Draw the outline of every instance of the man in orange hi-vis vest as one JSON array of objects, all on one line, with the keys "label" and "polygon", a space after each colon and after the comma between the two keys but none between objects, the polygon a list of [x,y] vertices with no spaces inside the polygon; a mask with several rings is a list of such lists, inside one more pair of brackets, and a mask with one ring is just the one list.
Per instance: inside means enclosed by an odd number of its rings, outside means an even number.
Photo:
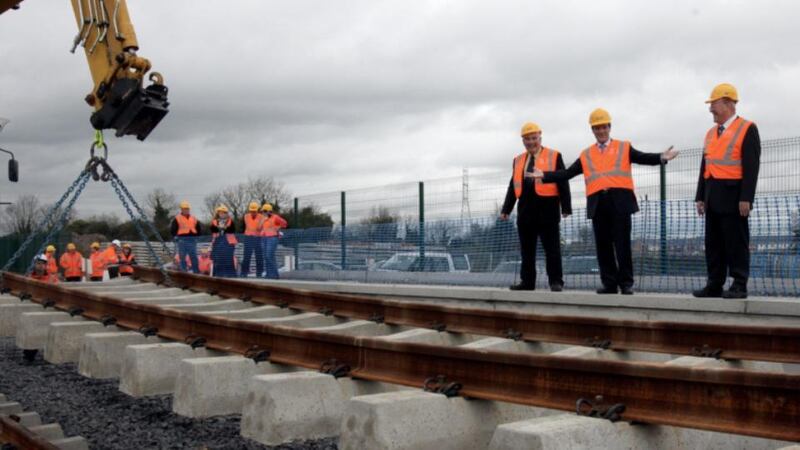
[{"label": "man in orange hi-vis vest", "polygon": [[77,250],[77,248],[74,243],[68,243],[66,252],[61,255],[59,263],[64,272],[64,277],[67,282],[81,282],[84,274],[83,263],[83,257]]},{"label": "man in orange hi-vis vest", "polygon": [[276,254],[281,228],[286,228],[288,225],[287,221],[274,212],[271,204],[265,203],[262,207],[262,212],[264,216],[264,221],[262,231],[264,246],[264,256],[265,278],[272,279],[279,279],[279,274],[276,259]]},{"label": "man in orange hi-vis vest", "polygon": [[644,153],[633,148],[630,142],[610,138],[611,116],[605,109],[597,108],[590,114],[589,121],[596,142],[582,151],[579,158],[567,169],[553,172],[544,172],[534,168],[534,176],[546,182],[567,180],[583,173],[586,187],[587,203],[587,217],[592,219],[596,250],[602,285],[597,294],[613,294],[620,292],[625,295],[632,295],[634,282],[631,243],[631,215],[639,210],[634,191],[631,164],[654,165],[663,164],[677,156],[678,152],[670,147],[662,153]]},{"label": "man in orange hi-vis vest", "polygon": [[248,207],[248,212],[243,216],[241,229],[244,230],[244,249],[240,277],[246,277],[249,275],[251,258],[255,255],[256,277],[261,277],[264,271],[263,240],[262,233],[263,223],[265,218],[259,211],[261,205],[257,202],[251,202]]},{"label": "man in orange hi-vis vest", "polygon": [[533,168],[537,167],[543,171],[561,170],[565,168],[561,154],[556,150],[542,146],[542,131],[538,125],[529,121],[522,126],[521,137],[526,151],[516,156],[512,166],[512,175],[500,216],[500,220],[507,220],[516,202],[517,206],[517,225],[521,255],[520,283],[511,286],[510,290],[534,290],[536,279],[536,252],[537,240],[541,238],[546,258],[546,267],[550,289],[557,292],[562,290],[564,285],[560,245],[560,220],[572,214],[569,184],[566,180],[555,183],[544,183],[533,178]]},{"label": "man in orange hi-vis vest", "polygon": [[197,238],[200,234],[201,230],[201,224],[190,212],[190,205],[188,201],[182,201],[179,206],[181,212],[173,218],[170,226],[172,235],[176,243],[179,257],[179,266],[182,271],[187,271],[186,258],[188,257],[191,263],[191,269],[194,273],[198,273],[198,266],[196,244]]},{"label": "man in orange hi-vis vest", "polygon": [[[736,115],[736,105],[738,101],[738,93],[734,86],[724,83],[716,86],[707,102],[715,124],[706,133],[696,195],[696,207],[699,215],[705,215],[705,247],[708,277],[706,286],[692,293],[697,297],[746,298],[749,273],[749,227],[748,218],[753,206],[760,164],[761,145],[758,130],[754,123]],[[728,275],[734,279],[727,292],[722,290]]]}]

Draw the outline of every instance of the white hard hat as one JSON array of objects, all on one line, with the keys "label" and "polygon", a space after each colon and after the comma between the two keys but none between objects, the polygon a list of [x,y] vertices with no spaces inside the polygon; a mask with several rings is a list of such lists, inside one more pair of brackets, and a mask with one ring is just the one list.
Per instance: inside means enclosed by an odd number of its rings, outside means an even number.
[{"label": "white hard hat", "polygon": [[37,261],[48,262],[48,257],[44,254],[39,254],[41,255],[37,255],[36,259]]},{"label": "white hard hat", "polygon": [[119,240],[115,239],[112,242],[112,244],[117,246],[121,246],[121,242]]}]

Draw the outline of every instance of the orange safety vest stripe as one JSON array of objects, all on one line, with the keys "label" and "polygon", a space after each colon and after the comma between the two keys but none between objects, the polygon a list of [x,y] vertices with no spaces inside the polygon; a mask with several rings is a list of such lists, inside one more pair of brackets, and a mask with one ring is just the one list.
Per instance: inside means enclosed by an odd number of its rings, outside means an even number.
[{"label": "orange safety vest stripe", "polygon": [[589,196],[600,191],[614,188],[634,190],[630,159],[630,143],[626,141],[612,140],[602,153],[596,143],[583,151],[580,156],[586,187],[586,195]]},{"label": "orange safety vest stripe", "polygon": [[712,127],[707,133],[704,145],[705,170],[703,175],[704,179],[710,178],[739,180],[743,178],[742,165],[742,145],[747,131],[753,123],[738,116],[728,128],[724,130],[721,136],[717,136],[717,126]]},{"label": "orange safety vest stripe", "polygon": [[81,254],[77,252],[72,254],[68,253],[63,253],[60,259],[60,264],[64,271],[64,276],[68,277],[83,276],[82,258]]},{"label": "orange safety vest stripe", "polygon": [[279,230],[287,226],[287,222],[283,218],[276,214],[272,214],[272,215],[266,218],[264,222],[262,235],[266,237],[271,237],[278,236]]},{"label": "orange safety vest stripe", "polygon": [[31,273],[30,277],[33,279],[43,282],[48,283],[54,284],[58,283],[58,277],[54,274],[50,273],[46,273],[41,275],[38,275],[34,273]]},{"label": "orange safety vest stripe", "polygon": [[182,214],[178,214],[175,218],[178,225],[178,229],[177,234],[179,236],[183,235],[196,234],[197,232],[197,219],[191,215],[187,218]]},{"label": "orange safety vest stripe", "polygon": [[244,234],[248,236],[261,236],[261,229],[263,225],[264,217],[260,214],[256,214],[256,216],[252,218],[252,214],[249,213],[244,216],[245,228]]}]

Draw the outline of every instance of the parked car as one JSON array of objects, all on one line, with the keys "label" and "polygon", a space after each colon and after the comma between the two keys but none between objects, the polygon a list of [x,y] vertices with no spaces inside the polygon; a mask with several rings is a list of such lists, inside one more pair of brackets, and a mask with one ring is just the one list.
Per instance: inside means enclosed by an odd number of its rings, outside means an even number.
[{"label": "parked car", "polygon": [[467,255],[453,255],[443,252],[426,252],[423,259],[418,252],[398,252],[382,263],[376,266],[375,271],[397,271],[420,272],[449,272],[453,273],[462,272],[469,272],[470,268],[469,259]]},{"label": "parked car", "polygon": [[596,256],[591,256],[588,255],[584,256],[568,256],[563,260],[564,272],[566,274],[588,274],[599,273],[599,267]]},{"label": "parked car", "polygon": [[[339,271],[342,269],[338,265],[325,261],[300,261],[296,266],[295,270],[302,270],[309,271],[313,270],[320,271]],[[288,266],[284,266],[279,268],[279,272],[285,272],[289,271]]]},{"label": "parked car", "polygon": [[[521,261],[506,261],[498,264],[493,271],[493,273],[515,273],[519,274],[521,269]],[[538,260],[536,262],[536,271],[540,273],[545,273],[545,265],[544,261]]]}]

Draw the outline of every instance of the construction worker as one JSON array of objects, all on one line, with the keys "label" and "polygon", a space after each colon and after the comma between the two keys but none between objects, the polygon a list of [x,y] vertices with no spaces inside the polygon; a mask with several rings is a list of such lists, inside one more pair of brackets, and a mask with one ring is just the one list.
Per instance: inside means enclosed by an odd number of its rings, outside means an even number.
[{"label": "construction worker", "polygon": [[104,262],[109,274],[109,279],[115,279],[119,274],[119,265],[121,249],[121,242],[115,238],[109,245],[103,253]]},{"label": "construction worker", "polygon": [[119,258],[119,272],[120,276],[132,276],[134,272],[134,266],[138,264],[132,252],[131,244],[125,243],[122,247],[122,252]]},{"label": "construction worker", "polygon": [[177,245],[181,270],[185,272],[187,268],[185,260],[188,255],[191,262],[191,269],[194,273],[198,273],[198,269],[196,245],[197,236],[199,236],[201,229],[201,225],[194,216],[190,214],[190,203],[183,200],[180,204],[180,213],[171,221],[171,233]]},{"label": "construction worker", "polygon": [[58,283],[58,279],[57,274],[50,273],[48,269],[49,260],[47,254],[41,254],[36,257],[33,270],[30,276],[32,279],[48,283],[54,284]]},{"label": "construction worker", "polygon": [[56,250],[55,245],[47,245],[45,254],[48,259],[47,267],[48,273],[58,275],[58,266],[57,261],[55,256]]},{"label": "construction worker", "polygon": [[216,208],[214,217],[211,222],[210,229],[212,233],[211,254],[214,270],[214,276],[223,277],[238,277],[237,273],[234,253],[237,242],[233,220],[229,216],[228,209],[225,205],[221,205]]},{"label": "construction worker", "polygon": [[597,290],[597,294],[613,294],[619,292],[625,295],[632,295],[634,282],[631,243],[631,215],[639,210],[634,191],[631,164],[654,165],[663,164],[677,156],[678,152],[670,147],[662,153],[644,153],[633,148],[630,142],[610,138],[611,116],[605,109],[597,108],[590,114],[589,121],[596,142],[581,152],[580,156],[568,169],[545,173],[536,167],[534,176],[547,182],[568,180],[583,172],[586,187],[587,203],[587,217],[592,220],[602,287]]},{"label": "construction worker", "polygon": [[262,228],[265,219],[263,215],[259,213],[259,202],[251,202],[248,207],[248,213],[243,216],[242,223],[242,228],[244,231],[244,252],[241,269],[241,277],[247,277],[249,274],[251,258],[255,252],[256,272],[256,276],[259,277],[263,274],[264,265]]},{"label": "construction worker", "polygon": [[66,249],[68,250],[60,256],[59,264],[63,270],[64,278],[67,282],[78,282],[82,281],[84,273],[83,264],[83,256],[78,252],[74,243],[68,243]]},{"label": "construction worker", "polygon": [[500,220],[507,220],[517,201],[517,225],[520,244],[521,258],[520,283],[510,287],[511,290],[534,290],[536,278],[536,252],[537,238],[541,238],[546,257],[546,266],[550,289],[557,292],[562,291],[564,285],[560,247],[560,233],[559,224],[562,217],[567,218],[572,213],[569,183],[565,180],[555,183],[545,183],[532,177],[534,166],[546,172],[565,169],[561,155],[558,151],[542,146],[542,132],[538,124],[528,122],[523,125],[521,132],[522,142],[526,151],[513,158],[512,175],[500,216]]},{"label": "construction worker", "polygon": [[[705,287],[692,293],[696,297],[747,298],[747,286],[749,275],[749,242],[750,236],[748,219],[753,206],[760,165],[761,146],[759,133],[755,124],[736,115],[736,105],[739,99],[737,89],[729,83],[716,85],[707,101],[715,124],[705,135],[704,156],[701,162],[695,201],[698,215],[705,215],[705,248],[708,277]],[[734,279],[727,291],[722,291],[728,275]]]},{"label": "construction worker", "polygon": [[199,269],[200,274],[207,275],[211,275],[212,265],[212,261],[210,255],[209,248],[202,248],[198,257]]},{"label": "construction worker", "polygon": [[90,281],[96,282],[103,281],[103,276],[106,269],[106,265],[103,253],[99,251],[101,245],[97,242],[93,242],[90,247],[92,251],[89,258],[91,264]]},{"label": "construction worker", "polygon": [[287,221],[273,212],[272,204],[266,203],[262,207],[262,213],[265,215],[262,229],[262,233],[264,244],[264,256],[265,278],[272,279],[279,279],[279,274],[277,269],[276,256],[276,252],[281,228],[286,228],[288,225]]}]

